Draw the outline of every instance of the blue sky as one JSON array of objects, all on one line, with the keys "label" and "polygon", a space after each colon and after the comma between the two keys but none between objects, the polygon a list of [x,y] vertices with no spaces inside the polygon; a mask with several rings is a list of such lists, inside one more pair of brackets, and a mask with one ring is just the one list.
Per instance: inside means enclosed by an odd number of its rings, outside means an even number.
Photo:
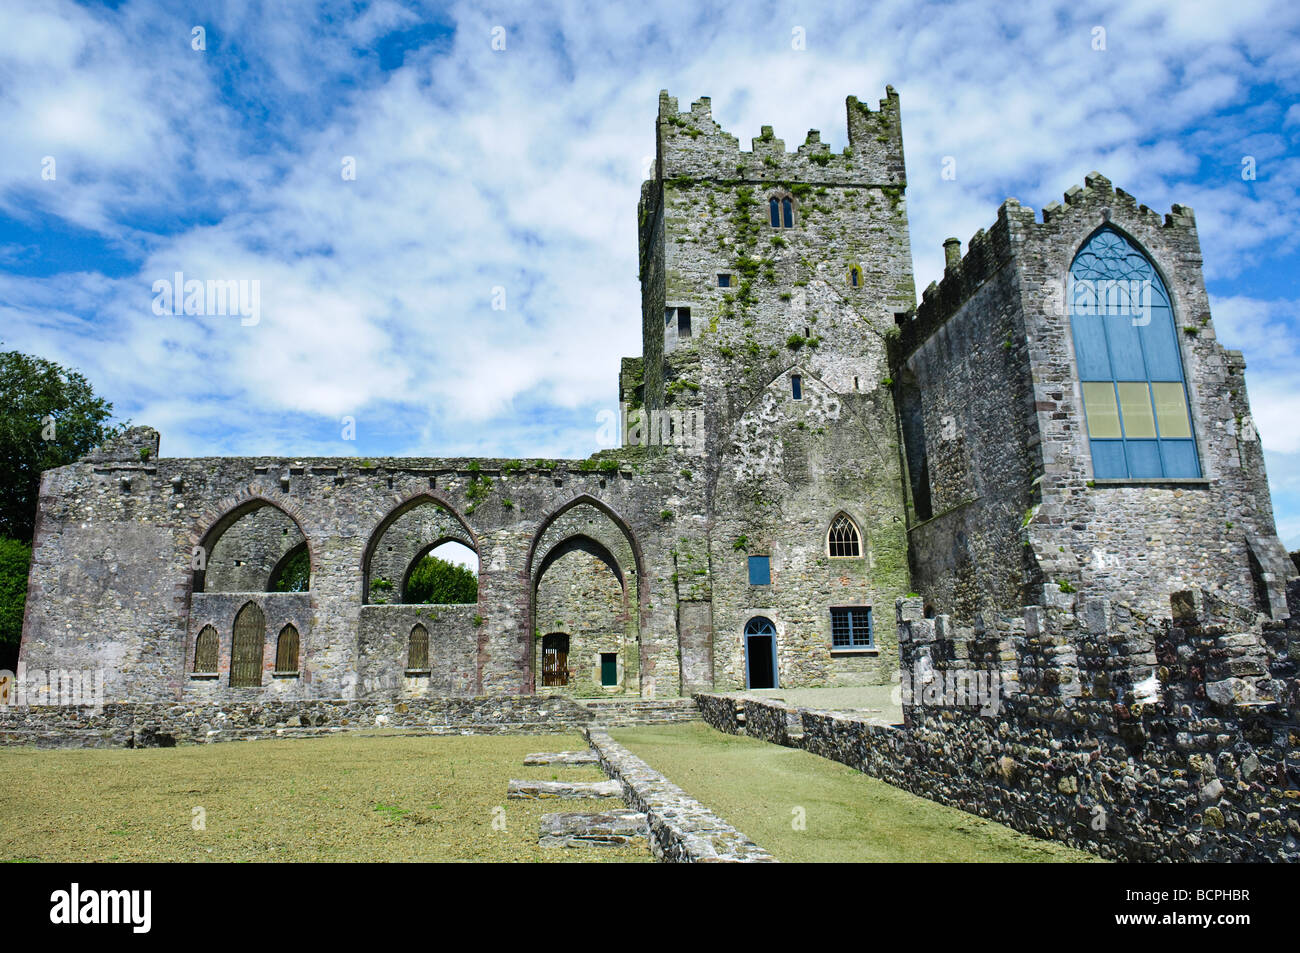
[{"label": "blue sky", "polygon": [[[815,127],[836,150],[845,144],[844,96],[875,102],[892,83],[902,98],[912,243],[919,289],[942,272],[942,239],[988,227],[1005,196],[1039,209],[1095,168],[1160,212],[1176,201],[1195,208],[1218,337],[1246,353],[1253,409],[1264,442],[1283,541],[1300,547],[1300,385],[1295,381],[1300,263],[1300,7],[1289,3],[1035,3],[1031,13],[1002,3],[588,4],[208,3],[198,14],[186,3],[6,0],[0,14],[0,331],[3,344],[80,368],[123,416],[161,430],[164,455],[270,454],[585,455],[598,447],[599,412],[615,407],[618,358],[640,352],[634,205],[652,148],[658,90],[665,87],[683,103],[711,95],[715,117],[745,144],[766,123],[791,145]],[[179,271],[188,278],[259,281],[261,317],[155,315],[152,284]],[[356,441],[342,440],[342,417],[356,418]],[[941,178],[944,156],[956,159],[956,179]],[[1244,156],[1253,157],[1257,177],[1242,179]],[[505,289],[505,310],[493,309],[493,288]],[[341,176],[345,156],[355,160],[356,179]],[[193,28],[204,28],[204,50],[193,49]]]}]

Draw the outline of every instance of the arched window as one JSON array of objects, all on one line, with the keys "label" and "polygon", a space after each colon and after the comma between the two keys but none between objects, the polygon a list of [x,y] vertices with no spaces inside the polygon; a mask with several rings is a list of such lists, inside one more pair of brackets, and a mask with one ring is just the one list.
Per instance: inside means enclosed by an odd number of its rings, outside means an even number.
[{"label": "arched window", "polygon": [[793,228],[793,203],[790,197],[772,196],[769,201],[769,217],[771,228]]},{"label": "arched window", "polygon": [[411,630],[408,645],[407,671],[416,672],[426,672],[430,670],[429,655],[429,638],[427,630],[422,624],[417,623]]},{"label": "arched window", "polygon": [[259,687],[262,683],[262,669],[265,638],[265,618],[261,609],[256,603],[248,602],[240,610],[235,619],[233,630],[230,683],[231,687]]},{"label": "arched window", "polygon": [[1073,260],[1067,297],[1095,476],[1099,479],[1197,478],[1201,473],[1189,415],[1187,390],[1168,291],[1148,258],[1117,231],[1106,227],[1093,235]]},{"label": "arched window", "polygon": [[291,624],[287,624],[281,631],[278,638],[275,671],[280,674],[298,673],[299,637],[298,629]]},{"label": "arched window", "polygon": [[856,526],[850,518],[842,513],[836,516],[831,524],[828,536],[829,556],[837,558],[861,557],[860,535]]},{"label": "arched window", "polygon": [[205,625],[200,632],[196,641],[193,672],[199,674],[212,674],[217,672],[218,664],[218,635],[216,629],[211,625]]}]

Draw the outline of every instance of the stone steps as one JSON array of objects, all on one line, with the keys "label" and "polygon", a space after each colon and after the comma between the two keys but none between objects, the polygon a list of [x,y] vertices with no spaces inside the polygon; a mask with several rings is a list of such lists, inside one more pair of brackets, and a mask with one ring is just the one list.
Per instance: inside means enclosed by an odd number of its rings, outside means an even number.
[{"label": "stone steps", "polygon": [[624,700],[603,699],[584,701],[585,707],[593,713],[593,723],[605,726],[637,726],[680,723],[700,720],[700,713],[693,699],[666,699],[662,700],[640,699]]},{"label": "stone steps", "polygon": [[539,845],[543,847],[632,846],[648,847],[648,821],[645,813],[627,809],[619,809],[598,813],[556,813],[543,815],[540,822]]},{"label": "stone steps", "polygon": [[511,779],[508,784],[507,799],[534,799],[621,798],[623,794],[622,786],[616,781],[611,780],[591,782],[534,780]]},{"label": "stone steps", "polygon": [[523,761],[524,766],[545,765],[598,765],[599,760],[594,751],[586,750],[584,751],[571,751],[528,753]]}]

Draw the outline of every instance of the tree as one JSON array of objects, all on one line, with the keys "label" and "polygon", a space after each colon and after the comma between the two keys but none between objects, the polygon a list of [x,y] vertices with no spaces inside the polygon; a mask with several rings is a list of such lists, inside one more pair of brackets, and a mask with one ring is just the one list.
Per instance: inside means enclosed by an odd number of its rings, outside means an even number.
[{"label": "tree", "polygon": [[41,471],[71,463],[126,429],[126,423],[111,425],[112,405],[96,395],[86,378],[51,361],[14,351],[0,352],[0,535],[26,543],[32,539]]},{"label": "tree", "polygon": [[269,583],[268,590],[272,592],[307,592],[310,587],[310,557],[306,544],[302,543],[288,555]]},{"label": "tree", "polygon": [[476,603],[478,595],[478,580],[476,574],[468,568],[431,556],[426,556],[413,570],[407,583],[404,601],[408,604],[449,604]]},{"label": "tree", "polygon": [[16,670],[18,653],[21,637],[31,550],[26,544],[17,540],[0,538],[0,669]]}]

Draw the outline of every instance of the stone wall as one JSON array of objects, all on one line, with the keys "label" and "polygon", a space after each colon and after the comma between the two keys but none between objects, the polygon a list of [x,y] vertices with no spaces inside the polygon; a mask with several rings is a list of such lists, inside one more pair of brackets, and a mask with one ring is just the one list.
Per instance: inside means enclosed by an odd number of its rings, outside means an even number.
[{"label": "stone wall", "polygon": [[[660,510],[683,465],[670,447],[652,454],[628,453],[626,462],[493,461],[326,458],[287,461],[270,458],[177,459],[156,457],[82,462],[44,473],[20,659],[31,668],[104,670],[110,700],[171,700],[216,690],[189,679],[196,615],[219,603],[196,589],[195,552],[207,552],[249,512],[277,511],[289,519],[307,540],[312,570],[309,617],[299,616],[301,678],[290,692],[324,699],[357,696],[363,596],[377,550],[390,529],[421,504],[433,504],[454,515],[480,556],[478,624],[458,649],[474,657],[471,692],[518,693],[533,690],[531,571],[546,558],[540,547],[550,527],[576,507],[589,506],[622,530],[625,551],[637,568],[636,598],[629,608],[641,633],[638,692],[678,695],[676,610],[671,598],[651,598],[656,592],[671,593],[674,565]],[[680,497],[687,511],[706,512],[701,488],[689,485]],[[262,695],[270,699],[289,689],[268,679]],[[222,649],[228,654],[231,631],[217,626]]]},{"label": "stone wall", "polygon": [[[454,605],[371,605],[362,608],[359,639],[358,696],[364,698],[389,697],[395,694],[402,698],[470,695],[475,691],[477,666],[477,632],[482,623],[475,604]],[[428,634],[429,672],[410,671],[408,664],[411,632],[418,623]]]},{"label": "stone wall", "polygon": [[[901,788],[1034,834],[1121,860],[1300,861],[1300,767],[1295,752],[1300,733],[1296,671],[1297,628],[1275,624],[1205,593],[1183,592],[1172,598],[1172,618],[1157,619],[1105,600],[1079,600],[1068,609],[1031,607],[1017,630],[1009,626],[1010,659],[987,653],[987,631],[955,625],[949,617],[922,619],[920,599],[898,601],[904,671],[910,675],[902,725],[888,727],[851,714],[804,710],[764,699],[715,695],[697,696],[702,717],[715,728],[800,748],[849,765]],[[1006,676],[995,710],[985,714],[961,694],[977,672]],[[1292,599],[1300,602],[1300,584],[1292,583]]]},{"label": "stone wall", "polygon": [[344,731],[431,734],[464,733],[524,733],[570,732],[589,724],[593,714],[568,699],[500,696],[364,700],[324,699],[254,703],[235,701],[216,703],[109,703],[97,712],[83,708],[48,706],[0,707],[0,744],[48,747],[154,747],[271,738],[315,737]]}]

